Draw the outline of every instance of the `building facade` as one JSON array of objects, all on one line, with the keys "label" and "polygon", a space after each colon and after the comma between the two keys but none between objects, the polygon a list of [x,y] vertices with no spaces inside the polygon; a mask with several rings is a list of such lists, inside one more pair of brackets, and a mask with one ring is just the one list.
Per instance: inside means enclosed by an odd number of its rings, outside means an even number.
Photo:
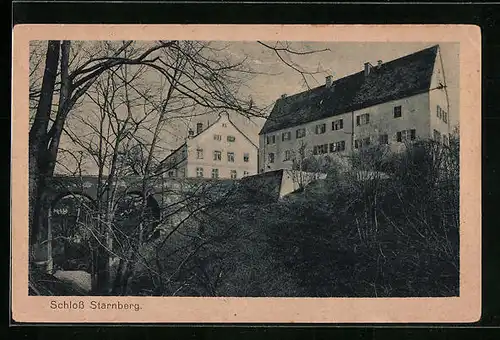
[{"label": "building facade", "polygon": [[449,113],[449,103],[442,61],[438,44],[424,50],[384,63],[379,60],[376,66],[366,63],[363,71],[337,80],[327,77],[324,85],[292,96],[283,96],[277,100],[269,117],[259,134],[259,173],[279,169],[291,169],[298,160],[313,156],[329,155],[340,160],[349,153],[375,143],[386,144],[394,151],[400,150],[407,141],[432,138],[447,144],[450,132]]},{"label": "building facade", "polygon": [[197,123],[195,132],[191,130],[185,142],[162,161],[160,168],[166,177],[175,177],[225,179],[236,179],[256,174],[258,161],[258,148],[245,134],[232,123],[227,114],[222,114],[214,123],[204,129],[203,123]]}]

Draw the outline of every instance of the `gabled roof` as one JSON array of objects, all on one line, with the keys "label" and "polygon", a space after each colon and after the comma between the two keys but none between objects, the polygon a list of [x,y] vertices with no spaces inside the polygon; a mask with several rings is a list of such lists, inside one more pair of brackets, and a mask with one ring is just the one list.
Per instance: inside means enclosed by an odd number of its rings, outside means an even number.
[{"label": "gabled roof", "polygon": [[[228,114],[225,115],[227,115],[227,119],[232,126],[242,135],[256,148],[258,148],[258,146],[244,133],[231,121]],[[199,133],[190,138],[192,139],[195,139],[207,131],[213,126],[219,122],[223,116],[223,114],[220,114],[218,118],[211,124],[205,129]]]},{"label": "gabled roof", "polygon": [[[178,148],[174,150],[161,161],[158,167],[160,168],[175,154],[181,149],[185,146],[187,145],[187,141],[184,141]],[[202,131],[199,133],[195,135],[190,138],[191,140],[195,139],[207,131],[221,120],[222,116],[221,114],[215,121]],[[232,126],[242,135],[256,148],[258,148],[258,146],[232,122],[227,115],[227,119]]]},{"label": "gabled roof", "polygon": [[438,48],[438,44],[417,52],[385,63],[380,66],[373,66],[372,70],[369,75],[365,77],[364,70],[334,81],[329,88],[324,85],[287,97],[278,99],[275,104],[271,113],[259,134],[259,135],[299,125],[376,105],[385,102],[403,98],[425,92],[429,90]]}]

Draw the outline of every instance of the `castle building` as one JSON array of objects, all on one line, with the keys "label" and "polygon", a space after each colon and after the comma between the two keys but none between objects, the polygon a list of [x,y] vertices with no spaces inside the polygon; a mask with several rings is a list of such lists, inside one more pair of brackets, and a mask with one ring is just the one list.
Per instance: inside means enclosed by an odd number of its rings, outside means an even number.
[{"label": "castle building", "polygon": [[385,63],[379,60],[375,66],[367,62],[360,72],[338,79],[327,76],[324,85],[290,96],[283,95],[275,104],[259,135],[259,173],[279,169],[291,169],[298,158],[312,156],[330,155],[334,157],[345,155],[375,143],[386,144],[393,150],[401,149],[406,141],[432,138],[448,144],[450,130],[449,113],[449,102],[445,77],[439,44],[414,53]]},{"label": "castle building", "polygon": [[257,162],[258,148],[229,118],[228,114],[221,114],[214,123],[204,128],[203,123],[198,122],[196,126],[196,132],[190,131],[186,140],[182,145],[161,161],[159,169],[167,177],[205,178],[218,179],[236,179],[257,174]]}]

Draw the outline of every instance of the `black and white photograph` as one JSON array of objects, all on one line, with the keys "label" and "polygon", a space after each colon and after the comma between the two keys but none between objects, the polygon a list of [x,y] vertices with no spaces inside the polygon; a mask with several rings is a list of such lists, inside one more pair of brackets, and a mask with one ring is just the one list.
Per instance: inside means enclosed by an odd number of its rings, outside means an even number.
[{"label": "black and white photograph", "polygon": [[469,236],[474,215],[464,215],[463,168],[463,111],[463,48],[458,41],[429,40],[345,41],[278,39],[142,39],[122,40],[111,37],[107,39],[29,40],[29,117],[27,129],[26,195],[28,297],[52,297],[48,309],[79,309],[77,297],[94,297],[84,303],[87,310],[142,309],[136,298],[152,297],[173,298],[241,298],[364,298],[463,298],[463,227]]},{"label": "black and white photograph", "polygon": [[372,297],[459,296],[459,146],[457,44],[272,42],[176,41],[33,41],[30,47],[30,96],[29,169],[31,252],[30,295],[126,295],[152,296]]}]

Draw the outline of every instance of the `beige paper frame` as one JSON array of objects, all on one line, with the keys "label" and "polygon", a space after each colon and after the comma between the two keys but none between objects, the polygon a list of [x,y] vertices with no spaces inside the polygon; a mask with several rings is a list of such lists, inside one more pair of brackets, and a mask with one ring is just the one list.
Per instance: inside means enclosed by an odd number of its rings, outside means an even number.
[{"label": "beige paper frame", "polygon": [[[448,322],[457,323],[478,321],[481,314],[481,61],[481,36],[480,27],[469,25],[235,25],[18,25],[13,29],[12,160],[12,224],[11,228],[12,256],[12,316],[15,321],[24,322],[161,323],[335,323],[407,323]],[[467,143],[461,143],[460,158],[460,217],[460,296],[447,298],[225,298],[155,297],[60,297],[28,296],[28,106],[29,40],[158,40],[162,39],[239,41],[244,40],[278,40],[360,42],[458,42],[460,46],[460,121],[467,124],[461,124],[460,138]],[[51,301],[83,301],[100,300],[106,302],[139,303],[142,309],[138,312],[127,310],[54,310],[49,307]]]}]

